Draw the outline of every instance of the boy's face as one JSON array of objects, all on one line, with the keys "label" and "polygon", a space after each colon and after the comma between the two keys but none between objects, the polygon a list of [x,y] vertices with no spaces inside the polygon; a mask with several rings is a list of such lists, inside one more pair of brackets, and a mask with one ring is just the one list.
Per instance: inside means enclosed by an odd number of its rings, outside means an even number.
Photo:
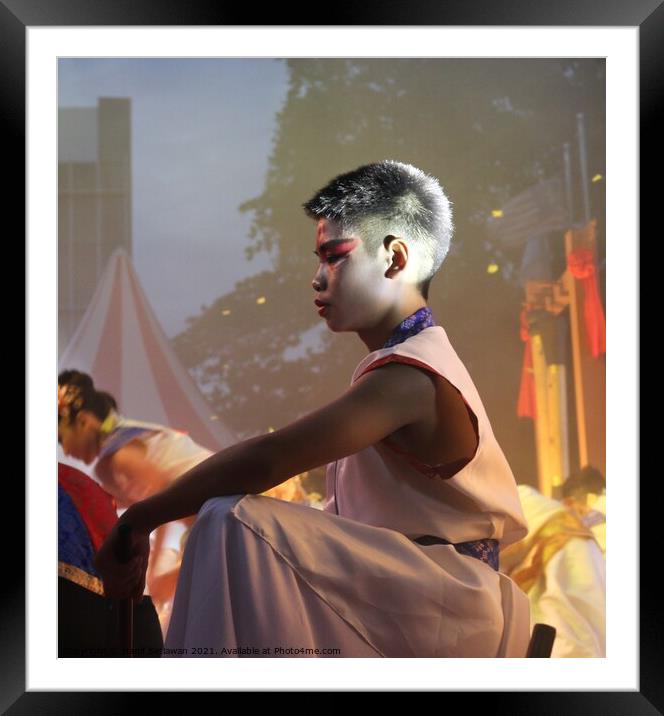
[{"label": "boy's face", "polygon": [[320,315],[325,318],[331,331],[356,331],[375,326],[389,309],[392,301],[391,282],[385,278],[387,252],[378,251],[378,255],[374,257],[369,255],[360,236],[344,234],[337,223],[322,218],[317,225],[316,248],[319,264],[312,284],[317,292],[315,297],[318,307],[322,303],[327,305],[318,309]]}]

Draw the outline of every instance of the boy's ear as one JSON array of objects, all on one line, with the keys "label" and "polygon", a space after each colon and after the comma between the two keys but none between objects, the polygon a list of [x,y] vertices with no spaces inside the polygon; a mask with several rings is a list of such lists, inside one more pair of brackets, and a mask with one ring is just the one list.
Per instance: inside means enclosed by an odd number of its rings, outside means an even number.
[{"label": "boy's ear", "polygon": [[384,243],[387,250],[391,252],[391,263],[386,273],[386,277],[391,277],[405,268],[408,258],[408,249],[405,243],[394,236],[390,235],[385,238]]}]

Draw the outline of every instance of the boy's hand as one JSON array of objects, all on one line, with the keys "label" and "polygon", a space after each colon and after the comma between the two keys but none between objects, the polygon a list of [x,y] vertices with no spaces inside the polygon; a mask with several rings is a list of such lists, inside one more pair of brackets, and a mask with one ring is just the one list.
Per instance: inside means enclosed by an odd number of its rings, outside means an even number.
[{"label": "boy's hand", "polygon": [[104,586],[105,595],[112,598],[121,599],[131,597],[135,603],[141,603],[145,584],[150,549],[149,534],[134,529],[131,530],[130,558],[128,562],[122,563],[118,560],[117,553],[120,542],[119,527],[122,523],[120,519],[115,525],[95,557],[95,566],[101,576]]}]

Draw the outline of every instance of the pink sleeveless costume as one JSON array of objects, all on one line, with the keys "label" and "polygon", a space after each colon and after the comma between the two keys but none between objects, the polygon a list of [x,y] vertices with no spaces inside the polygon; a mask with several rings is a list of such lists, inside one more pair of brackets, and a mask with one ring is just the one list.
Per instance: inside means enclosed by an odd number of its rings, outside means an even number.
[{"label": "pink sleeveless costume", "polygon": [[367,355],[355,370],[351,381],[391,360],[416,365],[445,378],[459,390],[476,422],[480,441],[473,459],[448,480],[393,445],[376,444],[327,466],[327,499],[323,510],[252,494],[212,498],[202,506],[188,540],[182,563],[164,656],[503,657],[525,657],[530,633],[529,599],[511,579],[497,570],[498,548],[522,539],[528,533],[514,477],[497,442],[475,386],[441,326],[434,325],[427,307],[404,320],[383,348]]}]

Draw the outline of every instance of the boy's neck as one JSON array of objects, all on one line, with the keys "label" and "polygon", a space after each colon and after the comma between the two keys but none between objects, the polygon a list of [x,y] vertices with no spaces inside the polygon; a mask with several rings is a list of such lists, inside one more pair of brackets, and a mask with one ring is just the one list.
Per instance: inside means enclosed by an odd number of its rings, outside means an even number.
[{"label": "boy's neck", "polygon": [[382,348],[394,330],[407,318],[421,308],[426,307],[427,303],[423,298],[419,298],[402,306],[396,307],[386,315],[380,323],[368,329],[361,330],[357,332],[359,337],[367,347],[370,353]]}]

